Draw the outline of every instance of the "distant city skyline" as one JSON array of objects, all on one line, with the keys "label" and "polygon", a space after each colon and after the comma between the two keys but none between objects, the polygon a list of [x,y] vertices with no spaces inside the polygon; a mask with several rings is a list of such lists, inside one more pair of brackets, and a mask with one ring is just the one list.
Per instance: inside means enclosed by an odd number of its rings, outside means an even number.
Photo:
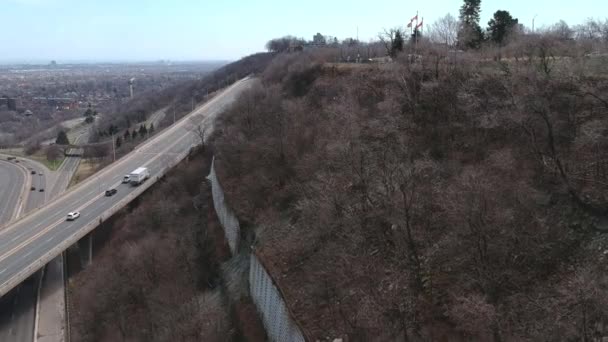
[{"label": "distant city skyline", "polygon": [[[357,36],[357,28],[361,41],[374,40],[382,29],[405,25],[417,11],[427,26],[448,12],[457,17],[462,0],[438,0],[415,4],[392,0],[374,2],[355,0],[346,1],[342,0],[330,1],[311,0],[295,4],[279,0],[209,2],[196,0],[108,0],[104,1],[84,0],[1,0],[0,21],[0,64],[23,62],[44,63],[53,60],[59,62],[125,62],[170,60],[174,61],[233,60],[263,50],[267,40],[288,34],[309,39],[318,32],[343,39]],[[608,17],[608,2],[599,0],[580,0],[573,4],[559,4],[547,0],[531,1],[515,0],[507,2],[496,0],[482,0],[481,26],[485,27],[492,14],[498,9],[507,10],[525,26],[531,27],[533,18],[537,29],[563,19],[571,25],[580,24],[587,18],[603,13]]]}]

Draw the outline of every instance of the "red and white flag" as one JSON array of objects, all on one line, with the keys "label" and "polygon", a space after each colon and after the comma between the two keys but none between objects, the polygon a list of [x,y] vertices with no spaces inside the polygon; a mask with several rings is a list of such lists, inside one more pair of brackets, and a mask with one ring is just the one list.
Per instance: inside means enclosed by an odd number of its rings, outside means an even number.
[{"label": "red and white flag", "polygon": [[421,28],[423,25],[423,18],[418,25],[417,24],[416,29]]},{"label": "red and white flag", "polygon": [[407,26],[409,28],[411,28],[414,21],[418,19],[418,15],[416,15],[416,16],[412,18]]}]

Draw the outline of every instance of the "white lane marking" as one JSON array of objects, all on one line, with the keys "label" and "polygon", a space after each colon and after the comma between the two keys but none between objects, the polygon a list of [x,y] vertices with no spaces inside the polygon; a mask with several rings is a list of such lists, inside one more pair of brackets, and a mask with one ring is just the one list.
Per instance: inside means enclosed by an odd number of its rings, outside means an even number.
[{"label": "white lane marking", "polygon": [[2,269],[4,270],[0,271],[0,275],[6,272],[7,269]]},{"label": "white lane marking", "polygon": [[53,238],[53,236],[49,237],[46,241],[45,239],[45,243],[46,243],[50,242]]},{"label": "white lane marking", "polygon": [[[164,141],[171,141],[173,135],[186,133],[188,135],[186,124],[188,118],[202,119],[198,122],[205,125],[209,121],[210,130],[213,131],[213,122],[219,113],[227,106],[219,104],[220,109],[213,109],[213,105],[217,106],[217,102],[221,103],[223,97],[225,101],[234,102],[233,95],[222,96],[246,84],[250,79],[246,78],[234,84],[220,94],[209,101],[198,107],[192,112],[181,119],[175,124],[169,127],[160,134],[154,136],[138,148],[136,152],[155,149],[159,143],[162,151],[155,153],[161,155],[176,147],[182,147],[182,144],[178,144],[180,138],[178,137],[176,142],[163,149]],[[113,177],[112,171],[115,171],[135,161],[137,156],[132,152],[124,158],[122,158],[117,162],[110,165],[99,172],[96,177]],[[93,180],[88,180],[59,195],[55,200],[55,203],[51,203],[42,207],[50,208],[55,204],[59,207],[60,203],[59,198],[67,197],[72,194],[77,193],[77,190],[93,184]],[[28,220],[34,220],[36,212],[31,215],[26,215],[25,219],[7,226],[6,229],[0,230],[0,235],[12,230]],[[164,162],[162,158],[154,158],[143,165],[146,166],[157,160]],[[206,109],[209,111],[206,115],[202,115]],[[119,180],[116,184],[120,184]],[[62,165],[65,164],[66,159]]]},{"label": "white lane marking", "polygon": [[33,250],[30,251],[22,256],[21,259],[27,258],[27,257],[33,253]]}]

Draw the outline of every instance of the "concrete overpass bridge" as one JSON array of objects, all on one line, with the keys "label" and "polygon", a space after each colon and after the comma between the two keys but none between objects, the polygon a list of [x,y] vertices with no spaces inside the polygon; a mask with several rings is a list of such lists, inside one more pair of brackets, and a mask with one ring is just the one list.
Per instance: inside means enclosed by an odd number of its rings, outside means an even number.
[{"label": "concrete overpass bridge", "polygon": [[[100,224],[122,208],[152,185],[170,169],[187,156],[191,148],[200,142],[199,136],[192,128],[193,123],[204,125],[208,134],[212,131],[215,117],[234,101],[239,94],[250,86],[253,80],[244,79],[231,86],[175,124],[161,132],[140,146],[135,150],[47,204],[16,221],[0,228],[0,296],[7,293],[69,247],[86,236]],[[149,168],[151,176],[149,180],[136,187],[121,183],[122,176],[141,166]],[[74,221],[66,221],[66,214],[72,211],[80,211],[81,217]],[[107,197],[103,194],[107,188],[115,188],[119,191],[113,196]]]}]

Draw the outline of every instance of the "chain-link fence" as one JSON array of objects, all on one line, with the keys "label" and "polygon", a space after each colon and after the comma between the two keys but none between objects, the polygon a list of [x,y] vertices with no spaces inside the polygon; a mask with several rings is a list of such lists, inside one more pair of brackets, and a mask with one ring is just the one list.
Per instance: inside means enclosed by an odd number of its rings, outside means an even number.
[{"label": "chain-link fence", "polygon": [[269,338],[272,341],[281,341],[304,342],[305,338],[299,328],[292,319],[284,301],[278,289],[273,283],[272,279],[254,253],[250,257],[249,283],[251,296],[262,317],[262,320]]},{"label": "chain-link fence", "polygon": [[[287,341],[292,342],[302,342],[306,341],[300,329],[291,317],[286,305],[279,290],[275,285],[270,275],[253,252],[250,256],[249,281],[249,288],[250,294],[262,318],[263,323],[269,338],[271,341],[280,342]],[[237,254],[240,236],[240,231],[238,219],[231,209],[227,206],[222,188],[215,171],[215,160],[213,160],[208,178],[212,186],[212,195],[215,209],[220,222],[222,225],[227,239],[233,255]]]},{"label": "chain-link fence", "polygon": [[214,166],[215,160],[213,159],[209,176],[206,178],[212,183],[212,192],[214,207],[221,224],[224,229],[227,240],[233,255],[237,253],[240,236],[240,231],[239,222],[236,216],[228,206],[227,206],[222,188],[215,172]]}]

